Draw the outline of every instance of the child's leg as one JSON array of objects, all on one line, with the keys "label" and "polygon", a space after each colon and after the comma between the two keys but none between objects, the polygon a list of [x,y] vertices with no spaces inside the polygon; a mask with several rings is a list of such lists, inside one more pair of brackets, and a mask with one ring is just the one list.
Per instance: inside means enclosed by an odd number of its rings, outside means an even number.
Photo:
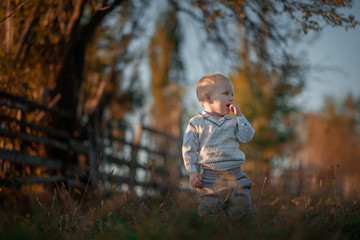
[{"label": "child's leg", "polygon": [[252,217],[253,211],[251,206],[251,202],[250,191],[252,184],[246,174],[241,171],[241,169],[235,169],[233,173],[234,173],[236,180],[236,187],[231,193],[226,204],[226,208],[224,210],[229,217],[233,220],[240,220],[240,219],[244,220],[248,218],[251,219]]},{"label": "child's leg", "polygon": [[204,194],[199,193],[199,197],[200,203],[198,209],[198,213],[200,217],[204,219],[207,218],[211,217],[215,217],[224,213],[223,208],[224,210],[224,198],[217,194]]},{"label": "child's leg", "polygon": [[202,187],[197,190],[200,204],[199,203],[198,212],[200,217],[205,218],[216,215],[224,213],[223,209],[224,207],[225,197],[218,193],[218,189],[221,179],[217,171],[207,169],[203,171],[202,176]]},{"label": "child's leg", "polygon": [[198,189],[198,194],[200,202],[198,210],[199,216],[203,218],[220,214],[226,214],[233,220],[245,219],[248,216],[252,216],[251,200],[250,196],[251,182],[245,173],[243,173],[240,167],[236,168],[224,171],[208,170],[204,170],[202,176],[202,188]]},{"label": "child's leg", "polygon": [[253,211],[251,205],[250,190],[248,189],[234,189],[236,190],[232,191],[229,197],[228,201],[224,210],[229,217],[233,220],[235,221],[240,220],[244,220],[249,218],[249,221],[252,217]]}]

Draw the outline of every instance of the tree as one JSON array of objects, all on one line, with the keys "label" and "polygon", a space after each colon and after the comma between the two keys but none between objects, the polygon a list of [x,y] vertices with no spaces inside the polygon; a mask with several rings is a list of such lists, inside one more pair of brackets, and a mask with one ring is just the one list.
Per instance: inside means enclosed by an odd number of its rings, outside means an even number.
[{"label": "tree", "polygon": [[183,68],[179,53],[180,35],[180,31],[176,16],[176,11],[170,8],[158,19],[156,29],[150,45],[149,51],[150,63],[152,78],[151,82],[152,88],[151,88],[154,101],[151,111],[152,116],[152,120],[159,129],[173,135],[178,136],[180,135],[180,116],[182,112],[182,106],[181,101],[182,90],[177,82],[181,79]]},{"label": "tree", "polygon": [[[4,33],[1,47],[2,85],[10,89],[21,84],[31,92],[32,98],[49,101],[46,93],[48,88],[52,99],[56,94],[62,94],[57,107],[69,109],[75,117],[82,115],[79,104],[80,92],[86,80],[84,73],[84,67],[87,63],[86,55],[91,44],[97,44],[96,55],[105,48],[112,46],[119,50],[109,59],[124,60],[128,65],[131,57],[120,55],[131,48],[131,40],[139,36],[137,30],[142,30],[146,27],[142,16],[146,16],[147,1],[106,0],[92,1],[81,0],[77,1],[25,1],[19,4],[15,1],[8,0],[1,3],[0,22],[0,28]],[[289,29],[284,27],[281,17],[288,14],[295,23],[295,29],[304,31],[313,30],[317,31],[322,29],[318,19],[323,19],[327,25],[350,27],[355,27],[358,23],[353,16],[338,13],[340,8],[351,7],[352,1],[278,1],[180,1],[168,0],[178,12],[186,13],[191,17],[202,24],[208,40],[222,46],[223,53],[233,57],[237,56],[237,52],[232,51],[231,41],[239,32],[229,30],[229,23],[234,23],[240,26],[249,44],[249,54],[253,54],[264,62],[263,66],[266,70],[271,66],[280,66],[283,60],[277,61],[279,55],[272,53],[273,49],[278,49],[277,53],[284,51],[288,37]],[[112,17],[117,22],[111,25],[127,28],[131,30],[117,31],[118,37],[111,39],[103,38],[104,31],[95,36],[96,31],[106,26],[105,18],[116,10]],[[99,73],[103,72],[111,66],[110,61],[99,69]],[[39,93],[33,93],[39,89],[44,89]],[[104,42],[98,45],[95,40]],[[154,14],[150,18],[157,18]],[[282,52],[283,57],[287,54]],[[19,28],[19,32],[14,31]]]},{"label": "tree", "polygon": [[[73,117],[73,121],[66,124],[70,132],[78,128],[79,119],[85,113],[78,110],[84,109],[79,102],[83,93],[87,78],[84,74],[84,66],[91,63],[91,58],[86,59],[90,44],[97,45],[94,36],[98,38],[105,35],[97,33],[106,16],[116,8],[121,16],[121,21],[136,25],[136,21],[133,16],[135,7],[131,2],[118,0],[112,1],[90,1],[80,0],[78,1],[27,1],[13,10],[14,14],[3,17],[1,22],[10,23],[6,25],[7,31],[12,33],[4,47],[7,51],[2,51],[2,66],[4,70],[2,84],[11,91],[17,91],[16,87],[21,84],[27,92],[28,97],[45,103],[57,95],[62,96],[56,106],[61,109],[67,109]],[[106,56],[111,59],[101,66],[97,71],[100,76],[104,76],[104,69],[111,68],[107,77],[117,79],[114,75],[117,71],[119,57],[113,54]],[[120,43],[125,50],[132,33],[129,32],[118,38]],[[7,1],[7,9],[16,6],[15,1]],[[99,45],[93,54],[99,55]],[[16,25],[20,33],[13,33]],[[136,7],[139,12],[145,5]],[[125,51],[118,51],[117,54],[123,54]],[[38,89],[43,89],[39,93]]]},{"label": "tree", "polygon": [[[247,40],[249,49],[249,54],[259,60],[265,62],[264,67],[278,66],[287,55],[287,47],[288,41],[302,32],[306,33],[311,30],[316,31],[320,31],[324,22],[328,25],[333,26],[339,26],[347,28],[353,28],[360,23],[351,15],[347,15],[340,13],[342,8],[352,8],[352,1],[300,1],[284,0],[278,1],[274,0],[264,1],[257,0],[253,1],[212,1],[208,0],[198,1],[182,1],[182,2],[171,0],[170,2],[181,12],[185,12],[201,25],[206,33],[206,42],[212,42],[218,45],[225,56],[237,59],[238,53],[232,44],[236,42],[236,36],[239,35]],[[240,32],[234,28],[234,24],[241,30]]]},{"label": "tree", "polygon": [[301,135],[296,144],[290,149],[290,153],[301,165],[307,176],[314,177],[317,179],[316,183],[331,178],[335,187],[336,194],[344,194],[349,196],[353,190],[360,191],[359,179],[360,161],[360,156],[359,119],[359,106],[351,96],[347,97],[338,110],[333,101],[328,101],[323,111],[317,114],[311,113],[305,115],[304,120],[297,134]]}]

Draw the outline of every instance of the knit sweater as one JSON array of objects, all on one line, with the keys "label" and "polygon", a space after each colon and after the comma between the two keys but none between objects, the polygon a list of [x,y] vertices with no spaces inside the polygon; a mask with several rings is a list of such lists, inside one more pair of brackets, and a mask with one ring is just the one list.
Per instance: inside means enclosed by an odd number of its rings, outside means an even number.
[{"label": "knit sweater", "polygon": [[243,142],[247,142],[251,140],[254,134],[254,130],[246,119],[245,117],[225,116],[223,120],[220,123],[210,116],[199,114],[190,120],[184,136],[183,149],[183,156],[186,169],[189,173],[196,171],[196,165],[199,164],[206,168],[221,170],[239,166],[245,161],[245,155],[239,148],[239,141]]}]

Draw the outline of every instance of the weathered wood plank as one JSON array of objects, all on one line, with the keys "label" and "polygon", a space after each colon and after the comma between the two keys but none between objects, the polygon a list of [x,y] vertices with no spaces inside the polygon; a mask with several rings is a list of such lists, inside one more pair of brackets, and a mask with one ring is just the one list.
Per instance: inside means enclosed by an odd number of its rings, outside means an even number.
[{"label": "weathered wood plank", "polygon": [[56,116],[69,119],[70,117],[71,119],[71,114],[68,112],[60,109],[51,109],[47,107],[22,97],[11,94],[2,90],[0,90],[0,97],[7,99],[11,101],[3,101],[3,105],[10,107],[16,108],[29,111],[33,111],[33,110],[37,109],[45,111],[50,112]]},{"label": "weathered wood plank", "polygon": [[15,177],[10,180],[21,184],[26,184],[43,183],[48,183],[57,182],[66,181],[66,179],[64,176],[56,175],[57,176],[41,177],[36,176],[30,177]]},{"label": "weathered wood plank", "polygon": [[[105,163],[114,163],[121,166],[121,165],[125,165],[129,167],[130,167],[131,163],[131,162],[126,160],[122,158],[111,156],[104,156],[102,162]],[[135,168],[141,168],[145,170],[148,170],[152,166],[142,165],[137,162],[136,162],[132,164],[134,164]]]},{"label": "weathered wood plank", "polygon": [[45,127],[29,123],[25,121],[20,121],[12,117],[7,116],[2,114],[0,114],[0,120],[3,120],[9,122],[14,122],[20,126],[25,127],[27,127],[33,130],[34,130],[48,134],[52,135],[53,136],[67,139],[70,138],[70,135],[66,132],[52,128]]},{"label": "weathered wood plank", "polygon": [[159,135],[166,137],[166,138],[171,140],[178,141],[179,139],[179,138],[174,136],[162,131],[156,130],[152,128],[146,126],[142,126],[142,129],[146,131],[150,132],[154,134]]},{"label": "weathered wood plank", "polygon": [[18,137],[25,141],[43,144],[49,146],[50,146],[63,150],[68,150],[69,148],[68,144],[67,144],[64,142],[63,142],[53,139],[44,138],[31,135],[19,132],[14,132],[0,129],[0,136],[4,136],[14,138]]},{"label": "weathered wood plank", "polygon": [[112,141],[116,141],[124,144],[127,145],[131,146],[131,148],[134,148],[138,150],[144,150],[148,152],[149,153],[157,155],[164,156],[166,155],[166,152],[164,151],[160,151],[154,150],[144,146],[138,144],[134,144],[129,142],[124,139],[113,137],[111,137],[110,140]]},{"label": "weathered wood plank", "polygon": [[76,152],[81,153],[87,153],[88,151],[88,147],[84,146],[84,144],[78,140],[72,138],[68,140],[68,142],[71,148],[72,149]]},{"label": "weathered wood plank", "polygon": [[74,177],[83,178],[88,177],[88,167],[82,167],[75,165],[68,165],[65,170],[65,172],[64,174],[69,177]]},{"label": "weathered wood plank", "polygon": [[57,170],[61,169],[63,167],[63,163],[59,160],[53,159],[44,158],[37,156],[33,156],[23,152],[19,152],[2,148],[0,148],[0,159],[7,160],[11,162],[26,164],[36,166],[42,166],[50,169]]},{"label": "weathered wood plank", "polygon": [[4,136],[14,138],[18,137],[25,141],[38,143],[57,148],[66,151],[70,149],[70,148],[76,152],[81,153],[87,153],[88,148],[81,143],[81,142],[74,139],[70,139],[67,141],[62,141],[54,139],[49,138],[39,137],[19,132],[14,132],[0,129],[0,136]]},{"label": "weathered wood plank", "polygon": [[[82,184],[77,182],[72,179],[67,178],[63,176],[57,175],[53,175],[55,176],[43,177],[39,177],[35,176],[29,177],[17,177],[10,180],[13,182],[15,182],[19,184],[28,184],[47,183],[58,183],[63,182],[72,187],[74,187],[82,190],[86,189],[86,184]],[[89,186],[91,187],[87,187],[87,189],[91,189],[93,187]]]}]

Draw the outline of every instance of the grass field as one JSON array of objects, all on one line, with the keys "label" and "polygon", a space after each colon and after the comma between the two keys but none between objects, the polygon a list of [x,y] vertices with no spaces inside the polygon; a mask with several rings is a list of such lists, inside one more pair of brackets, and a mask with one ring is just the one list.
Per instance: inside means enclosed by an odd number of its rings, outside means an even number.
[{"label": "grass field", "polygon": [[254,223],[235,225],[224,219],[202,221],[196,213],[197,201],[195,193],[182,191],[172,194],[132,200],[124,193],[106,193],[99,191],[89,191],[84,195],[60,185],[36,194],[29,187],[18,190],[6,188],[1,188],[0,195],[0,239],[147,239],[239,239],[243,237],[250,239],[360,239],[360,205],[356,195],[345,198],[336,194],[330,186],[311,193],[285,190],[281,187],[272,186],[269,182],[265,182],[253,185],[252,194],[254,212]]}]

